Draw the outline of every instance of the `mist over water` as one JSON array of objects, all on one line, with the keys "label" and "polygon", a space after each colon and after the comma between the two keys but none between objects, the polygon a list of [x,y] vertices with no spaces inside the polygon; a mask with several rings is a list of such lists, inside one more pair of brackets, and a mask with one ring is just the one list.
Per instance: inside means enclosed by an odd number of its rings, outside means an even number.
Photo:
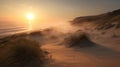
[{"label": "mist over water", "polygon": [[41,23],[37,24],[33,23],[32,25],[26,24],[27,25],[23,24],[15,24],[7,22],[1,22],[0,29],[0,36],[5,35],[9,35],[18,33],[32,31],[36,31],[37,30],[38,31],[51,28],[55,29],[61,32],[65,32],[64,33],[76,31],[76,27],[70,26],[72,25],[68,22],[55,22],[49,23],[51,22],[45,23]]},{"label": "mist over water", "polygon": [[1,23],[0,26],[0,36],[10,35],[13,34],[26,31],[28,30],[28,27],[24,25],[18,24],[17,25],[7,22],[0,22]]},{"label": "mist over water", "polygon": [[56,30],[60,32],[66,33],[71,32],[73,32],[77,30],[77,27],[71,25],[70,22],[66,21],[61,21],[59,22],[49,22],[36,24],[33,24],[33,30],[42,30],[51,28]]}]

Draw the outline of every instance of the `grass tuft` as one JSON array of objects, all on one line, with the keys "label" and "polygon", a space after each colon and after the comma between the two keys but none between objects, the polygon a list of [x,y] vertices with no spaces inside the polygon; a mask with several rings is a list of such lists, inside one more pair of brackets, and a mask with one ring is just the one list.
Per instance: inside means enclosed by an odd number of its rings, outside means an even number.
[{"label": "grass tuft", "polygon": [[36,42],[25,38],[17,38],[19,39],[12,40],[4,44],[4,46],[0,48],[0,67],[43,67],[46,62],[48,58],[46,53],[45,52],[45,51],[40,48],[39,43]]}]

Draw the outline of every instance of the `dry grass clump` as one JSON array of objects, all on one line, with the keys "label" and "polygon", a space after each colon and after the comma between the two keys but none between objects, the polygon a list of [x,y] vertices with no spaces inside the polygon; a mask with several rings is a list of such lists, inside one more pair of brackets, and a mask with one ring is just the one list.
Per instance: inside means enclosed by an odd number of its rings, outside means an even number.
[{"label": "dry grass clump", "polygon": [[32,36],[37,35],[43,36],[41,35],[43,35],[41,31],[36,31],[29,33],[29,35],[34,35]]},{"label": "dry grass clump", "polygon": [[43,67],[46,62],[48,58],[46,53],[45,52],[45,51],[40,48],[39,43],[38,43],[34,41],[28,40],[30,39],[22,38],[17,38],[19,39],[12,40],[4,44],[5,45],[1,47],[0,50],[0,67]]},{"label": "dry grass clump", "polygon": [[65,42],[67,45],[67,47],[90,47],[95,45],[96,44],[92,42],[87,35],[88,34],[82,34],[78,33],[76,34],[76,33],[69,36],[66,38],[65,37]]}]

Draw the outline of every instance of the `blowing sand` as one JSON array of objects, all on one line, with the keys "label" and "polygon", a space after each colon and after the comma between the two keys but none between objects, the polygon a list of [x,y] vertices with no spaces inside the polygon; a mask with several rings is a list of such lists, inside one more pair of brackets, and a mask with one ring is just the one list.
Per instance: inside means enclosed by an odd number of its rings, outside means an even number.
[{"label": "blowing sand", "polygon": [[[66,48],[66,47],[62,45],[48,44],[46,45],[45,45],[41,48],[47,49],[45,50],[49,51],[52,56],[53,60],[53,62],[52,62],[45,67],[120,67],[120,54],[110,50],[106,48],[96,47],[88,48],[76,49],[70,48]],[[104,51],[105,50],[107,51]]]},{"label": "blowing sand", "polygon": [[[120,67],[120,51],[115,49],[115,48],[119,49],[117,48],[120,48],[120,47],[111,47],[114,46],[112,42],[111,46],[109,42],[109,46],[108,44],[107,46],[108,43],[105,43],[105,46],[101,45],[92,47],[78,48],[67,48],[65,45],[61,44],[63,45],[51,44],[47,44],[42,46],[43,49],[47,50],[50,54],[52,58],[52,61],[48,64],[44,67]],[[99,43],[103,44],[104,42],[102,41]],[[36,40],[39,41],[39,39]],[[104,41],[107,42],[109,41]]]}]

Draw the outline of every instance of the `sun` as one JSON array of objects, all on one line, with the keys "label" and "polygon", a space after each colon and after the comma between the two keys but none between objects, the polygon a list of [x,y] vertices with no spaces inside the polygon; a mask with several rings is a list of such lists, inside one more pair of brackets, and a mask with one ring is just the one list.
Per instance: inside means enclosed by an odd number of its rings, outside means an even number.
[{"label": "sun", "polygon": [[27,13],[26,14],[26,18],[28,21],[28,29],[30,32],[33,28],[33,23],[35,18],[35,14],[31,12]]},{"label": "sun", "polygon": [[33,20],[35,17],[33,13],[28,13],[27,12],[26,17],[28,20]]}]

